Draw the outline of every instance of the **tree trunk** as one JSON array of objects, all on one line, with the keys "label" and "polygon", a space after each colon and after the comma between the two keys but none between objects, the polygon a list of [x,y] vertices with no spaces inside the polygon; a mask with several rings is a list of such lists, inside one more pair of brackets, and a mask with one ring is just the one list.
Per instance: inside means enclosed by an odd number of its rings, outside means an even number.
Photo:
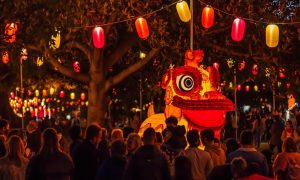
[{"label": "tree trunk", "polygon": [[98,123],[102,126],[104,126],[104,119],[106,108],[104,101],[105,103],[105,92],[104,87],[99,85],[99,83],[97,83],[91,80],[89,83],[89,89],[88,100],[89,104],[88,111],[88,116],[87,118],[88,124],[94,123],[94,122]]}]

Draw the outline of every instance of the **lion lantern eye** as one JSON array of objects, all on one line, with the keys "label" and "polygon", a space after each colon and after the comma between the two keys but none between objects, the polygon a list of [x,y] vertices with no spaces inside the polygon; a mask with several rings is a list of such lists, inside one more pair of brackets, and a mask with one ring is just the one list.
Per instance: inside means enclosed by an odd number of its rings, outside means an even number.
[{"label": "lion lantern eye", "polygon": [[194,86],[194,80],[192,76],[188,75],[181,75],[177,77],[176,80],[176,84],[179,89],[185,92],[188,92],[192,90]]}]

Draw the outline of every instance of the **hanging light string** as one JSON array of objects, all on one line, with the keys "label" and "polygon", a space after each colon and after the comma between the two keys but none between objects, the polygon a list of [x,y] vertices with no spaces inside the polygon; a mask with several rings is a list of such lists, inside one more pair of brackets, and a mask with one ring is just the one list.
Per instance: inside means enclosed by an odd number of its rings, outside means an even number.
[{"label": "hanging light string", "polygon": [[[199,2],[203,5],[208,6],[219,12],[235,18],[238,17],[238,16],[227,12],[221,9],[214,7],[209,4],[206,3],[200,0],[197,1]],[[261,21],[249,18],[240,17],[240,18],[253,23],[257,23],[270,24],[270,22],[265,21]],[[272,24],[285,25],[287,25],[300,24],[300,21],[296,22],[272,22]]]},{"label": "hanging light string", "polygon": [[[158,9],[150,12],[151,13],[144,14],[139,16],[135,16],[127,19],[111,22],[106,23],[102,24],[92,25],[87,25],[83,27],[87,28],[94,28],[96,26],[102,26],[100,27],[106,26],[122,23],[130,21],[138,18],[139,17],[144,17],[149,16],[153,14],[157,13],[166,9],[182,1],[183,0],[179,0],[177,1],[172,3],[161,7],[161,8]],[[84,28],[82,27],[74,27],[77,28]]]}]

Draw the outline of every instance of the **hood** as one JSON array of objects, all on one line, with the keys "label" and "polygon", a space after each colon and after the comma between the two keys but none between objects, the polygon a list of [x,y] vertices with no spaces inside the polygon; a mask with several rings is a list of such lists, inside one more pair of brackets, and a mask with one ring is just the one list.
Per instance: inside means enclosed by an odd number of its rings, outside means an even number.
[{"label": "hood", "polygon": [[219,156],[223,155],[222,154],[222,150],[218,145],[212,144],[214,145],[205,146],[205,151],[207,151],[211,153],[213,153]]}]

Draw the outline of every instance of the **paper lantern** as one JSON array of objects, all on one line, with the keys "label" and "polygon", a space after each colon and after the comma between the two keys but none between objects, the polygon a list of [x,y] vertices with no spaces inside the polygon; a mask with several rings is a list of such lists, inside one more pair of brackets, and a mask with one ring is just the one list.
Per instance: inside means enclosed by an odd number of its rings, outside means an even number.
[{"label": "paper lantern", "polygon": [[279,30],[278,26],[274,24],[271,24],[267,26],[266,31],[266,43],[268,47],[273,48],[271,47],[276,47],[278,45],[279,39]]},{"label": "paper lantern", "polygon": [[28,53],[26,48],[22,48],[20,55],[21,60],[27,60],[28,56]]},{"label": "paper lantern", "polygon": [[149,32],[148,25],[146,19],[145,19],[141,17],[137,19],[136,18],[135,24],[136,30],[138,34],[138,36],[142,39],[147,39],[149,36]]},{"label": "paper lantern", "polygon": [[39,90],[35,90],[35,96],[38,97],[39,95]]},{"label": "paper lantern", "polygon": [[213,67],[217,69],[219,69],[219,64],[217,63],[213,63]]},{"label": "paper lantern", "polygon": [[290,83],[286,83],[287,90],[288,89],[289,89],[291,85]]},{"label": "paper lantern", "polygon": [[2,54],[2,61],[4,64],[8,64],[9,62],[9,56],[7,51],[3,51]]},{"label": "paper lantern", "polygon": [[254,76],[258,75],[258,65],[256,64],[255,63],[252,67],[252,73]]},{"label": "paper lantern", "polygon": [[265,90],[266,90],[266,84],[262,84],[262,89]]},{"label": "paper lantern", "polygon": [[283,79],[285,76],[285,69],[284,68],[280,68],[279,73],[279,78]]},{"label": "paper lantern", "polygon": [[42,92],[43,97],[46,97],[47,95],[47,90],[45,88]]},{"label": "paper lantern", "polygon": [[54,50],[59,48],[60,46],[61,38],[60,31],[56,31],[56,35],[52,35],[51,38],[51,42],[49,42],[50,46],[50,48],[54,49]]},{"label": "paper lantern", "polygon": [[237,90],[240,91],[241,91],[242,87],[239,83],[237,86]]},{"label": "paper lantern", "polygon": [[60,98],[64,98],[65,94],[64,91],[60,91],[59,96]]},{"label": "paper lantern", "polygon": [[237,18],[233,21],[232,26],[231,34],[232,40],[237,42],[242,40],[244,35],[245,29],[245,21],[243,19]]},{"label": "paper lantern", "polygon": [[105,36],[103,28],[98,26],[99,27],[95,27],[92,32],[93,42],[94,46],[97,48],[103,48],[105,43]]},{"label": "paper lantern", "polygon": [[12,23],[7,23],[5,27],[4,36],[4,41],[9,43],[13,43],[16,39],[16,33],[18,29],[18,27],[16,23],[10,22]]},{"label": "paper lantern", "polygon": [[238,68],[241,72],[245,67],[245,61],[241,61],[243,62],[238,63]]},{"label": "paper lantern", "polygon": [[44,62],[44,58],[42,57],[38,57],[37,60],[37,66],[42,66]]},{"label": "paper lantern", "polygon": [[207,6],[203,8],[202,15],[202,25],[203,27],[208,29],[209,28],[213,26],[214,18],[214,9],[212,7],[208,6]]},{"label": "paper lantern", "polygon": [[82,101],[83,100],[84,101],[86,97],[85,93],[81,93],[80,97]]},{"label": "paper lantern", "polygon": [[254,91],[258,92],[256,91],[258,91],[258,86],[256,84],[254,87]]},{"label": "paper lantern", "polygon": [[245,90],[247,92],[251,91],[250,90],[250,86],[248,85],[246,85]]},{"label": "paper lantern", "polygon": [[191,18],[191,14],[187,3],[185,2],[187,1],[180,1],[182,2],[178,2],[176,5],[177,12],[181,20],[181,21],[186,22],[188,22]]},{"label": "paper lantern", "polygon": [[80,72],[80,63],[77,61],[76,60],[73,64],[73,68],[74,72],[78,72],[76,73]]},{"label": "paper lantern", "polygon": [[70,99],[73,100],[75,99],[75,94],[76,93],[72,92],[70,94]]},{"label": "paper lantern", "polygon": [[50,89],[50,95],[53,95],[55,91],[55,90],[52,86]]}]

